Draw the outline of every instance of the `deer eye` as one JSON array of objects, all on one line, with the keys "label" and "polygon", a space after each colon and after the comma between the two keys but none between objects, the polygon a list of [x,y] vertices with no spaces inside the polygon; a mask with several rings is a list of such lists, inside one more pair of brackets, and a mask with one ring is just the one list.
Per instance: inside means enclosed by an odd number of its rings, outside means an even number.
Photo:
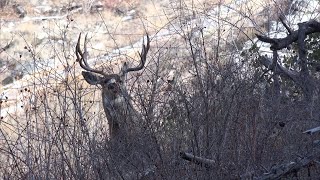
[{"label": "deer eye", "polygon": [[115,89],[115,86],[112,84],[110,84],[107,86],[109,90],[111,90]]}]

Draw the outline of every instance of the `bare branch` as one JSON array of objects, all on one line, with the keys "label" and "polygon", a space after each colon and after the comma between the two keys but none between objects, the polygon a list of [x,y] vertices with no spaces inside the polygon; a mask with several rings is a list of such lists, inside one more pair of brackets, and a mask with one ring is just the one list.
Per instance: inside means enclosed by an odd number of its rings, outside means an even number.
[{"label": "bare branch", "polygon": [[209,167],[213,167],[215,165],[215,161],[213,160],[200,157],[196,156],[186,152],[180,152],[180,156],[181,158],[194,163],[198,165],[199,165],[209,168]]},{"label": "bare branch", "polygon": [[281,23],[282,23],[284,27],[285,27],[289,34],[292,34],[292,30],[290,28],[284,21],[284,16],[280,16],[280,18],[279,18]]},{"label": "bare branch", "polygon": [[[286,76],[294,81],[299,84],[300,84],[299,79],[299,73],[297,71],[291,70],[288,69],[284,67],[277,62],[276,63],[275,68],[273,70],[275,74],[281,74]],[[272,65],[275,61],[274,59],[272,60],[269,58],[265,56],[260,56],[259,59],[262,64],[269,69],[271,69],[270,67],[274,66]]]},{"label": "bare branch", "polygon": [[312,134],[316,133],[320,131],[320,126],[318,127],[317,127],[304,131],[303,133],[312,135]]},{"label": "bare branch", "polygon": [[271,66],[270,65],[269,69],[274,70],[275,69],[277,64],[278,64],[278,54],[276,50],[273,50],[273,60]]},{"label": "bare branch", "polygon": [[298,35],[298,40],[299,52],[299,56],[301,67],[301,71],[302,75],[303,75],[307,76],[308,74],[307,64],[306,61],[307,57],[307,52],[305,48],[306,28],[307,28],[305,23],[299,23],[298,26],[299,26]]},{"label": "bare branch", "polygon": [[[297,31],[293,31],[291,34],[284,38],[270,38],[266,36],[256,35],[259,40],[268,43],[272,44],[271,45],[270,49],[273,50],[280,50],[284,48],[285,48],[292,43],[297,41],[299,36],[299,30],[295,30]],[[320,32],[320,23],[314,20],[310,20],[310,21],[304,23],[306,28],[305,31],[305,35],[308,35],[316,32]]]}]

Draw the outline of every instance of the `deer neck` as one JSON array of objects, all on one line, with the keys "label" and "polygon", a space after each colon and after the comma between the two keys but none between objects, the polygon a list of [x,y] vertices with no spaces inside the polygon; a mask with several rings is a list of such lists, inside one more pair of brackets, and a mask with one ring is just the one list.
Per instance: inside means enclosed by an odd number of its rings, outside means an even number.
[{"label": "deer neck", "polygon": [[132,109],[131,103],[126,93],[124,92],[116,96],[113,95],[107,92],[102,92],[103,105],[105,113],[107,117],[110,130],[110,134],[111,136],[115,136],[121,132],[126,130],[125,126],[126,127],[127,127],[129,122],[128,119],[133,115],[131,115],[133,110]]}]

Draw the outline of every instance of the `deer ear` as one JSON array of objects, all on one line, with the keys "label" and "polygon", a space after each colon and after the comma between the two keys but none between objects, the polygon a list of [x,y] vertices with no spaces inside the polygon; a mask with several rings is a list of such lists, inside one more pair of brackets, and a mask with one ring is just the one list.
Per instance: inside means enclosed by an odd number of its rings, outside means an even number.
[{"label": "deer ear", "polygon": [[100,83],[100,81],[102,77],[99,76],[91,72],[86,71],[82,71],[82,75],[88,84],[89,83],[91,85],[98,85],[96,84]]}]

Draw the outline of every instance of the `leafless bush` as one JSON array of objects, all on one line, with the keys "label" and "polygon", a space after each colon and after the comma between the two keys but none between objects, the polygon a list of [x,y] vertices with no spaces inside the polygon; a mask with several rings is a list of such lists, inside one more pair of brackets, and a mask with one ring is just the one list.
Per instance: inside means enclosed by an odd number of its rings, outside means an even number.
[{"label": "leafless bush", "polygon": [[3,0],[1,1],[0,2],[0,9],[1,9],[8,5],[9,4],[9,0]]},{"label": "leafless bush", "polygon": [[[180,6],[176,10],[177,16],[168,25],[173,32],[169,37],[153,37],[146,67],[143,71],[130,75],[127,84],[133,107],[141,113],[139,124],[140,128],[128,138],[114,141],[109,138],[107,121],[101,103],[100,87],[90,86],[82,79],[74,53],[75,37],[70,37],[68,26],[61,30],[62,44],[51,44],[48,40],[48,53],[55,55],[52,61],[59,66],[54,68],[46,67],[36,53],[37,49],[26,42],[26,49],[33,61],[34,65],[29,74],[23,78],[27,85],[20,88],[11,90],[16,98],[2,96],[0,104],[1,127],[0,132],[0,175],[6,179],[162,179],[239,179],[245,173],[250,177],[257,176],[281,161],[289,161],[296,154],[312,151],[312,138],[301,136],[300,131],[315,122],[306,123],[305,119],[313,116],[319,106],[318,101],[314,101],[312,114],[306,107],[305,102],[289,97],[285,93],[277,94],[278,86],[276,77],[271,81],[268,73],[262,75],[265,69],[258,65],[259,52],[253,48],[240,55],[241,43],[244,37],[252,37],[252,33],[241,29],[237,24],[216,18],[209,19],[217,23],[217,29],[212,32],[201,26],[201,21],[188,21],[198,15],[196,9]],[[238,27],[237,31],[232,30],[232,34],[225,30],[225,26]],[[282,84],[283,92],[288,84]],[[262,30],[254,26],[255,31]]]}]

